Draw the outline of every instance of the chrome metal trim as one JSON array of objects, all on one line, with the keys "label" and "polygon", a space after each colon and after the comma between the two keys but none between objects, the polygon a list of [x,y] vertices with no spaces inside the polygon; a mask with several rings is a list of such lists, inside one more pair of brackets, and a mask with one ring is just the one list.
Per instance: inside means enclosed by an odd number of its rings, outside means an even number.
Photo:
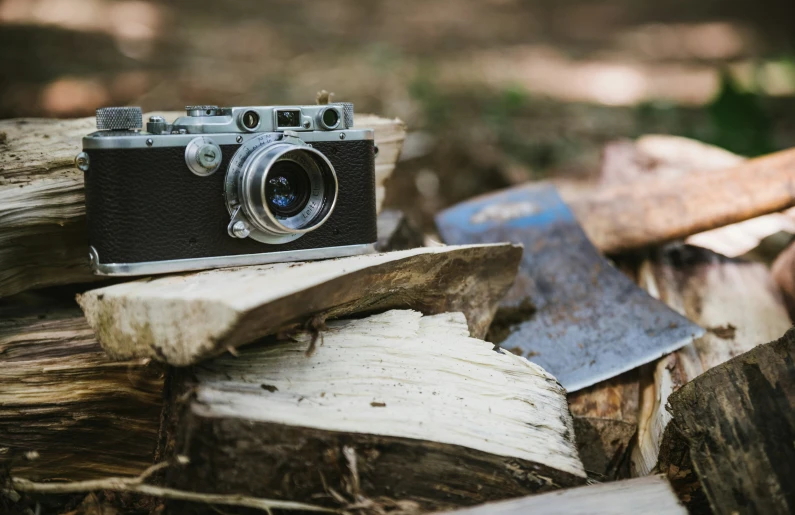
[{"label": "chrome metal trim", "polygon": [[[197,136],[196,134],[157,134],[139,133],[119,134],[118,132],[111,135],[101,132],[96,132],[83,137],[83,149],[115,149],[148,148],[182,147],[187,146],[189,142]],[[345,134],[345,141],[358,140],[374,140],[374,129],[351,129],[348,130],[299,132],[300,139],[308,143],[340,140],[340,134]],[[253,133],[212,133],[213,140],[219,145],[241,144],[236,139],[242,136],[243,141],[263,135],[262,131]],[[153,142],[151,146],[145,142],[150,138]]]},{"label": "chrome metal trim", "polygon": [[[231,159],[227,169],[224,192],[227,209],[235,223],[235,218],[246,221],[252,227],[248,237],[264,243],[281,244],[293,241],[299,237],[322,226],[333,212],[338,196],[338,180],[332,164],[324,155],[301,140],[297,133],[287,131],[281,140],[271,142],[270,137],[275,133],[264,133],[261,138],[250,140],[239,148]],[[264,195],[265,178],[274,164],[287,154],[301,149],[312,157],[305,158],[311,162],[300,165],[312,175],[307,169],[314,165],[322,188],[320,201],[316,204],[317,212],[313,214],[313,218],[325,210],[327,214],[310,226],[302,228],[291,227],[290,222],[297,219],[304,220],[300,214],[288,220],[279,220],[271,213]],[[334,185],[330,203],[326,196],[330,184]],[[305,157],[300,154],[295,160],[300,161]],[[329,175],[331,180],[324,184],[329,179],[323,175]],[[242,207],[242,212],[237,208]]]},{"label": "chrome metal trim", "polygon": [[101,263],[98,253],[94,247],[90,247],[90,265],[94,274],[102,276],[125,276],[152,275],[217,268],[234,267],[296,261],[328,259],[373,253],[375,252],[375,243],[311,249],[252,254],[171,260],[131,263]]}]

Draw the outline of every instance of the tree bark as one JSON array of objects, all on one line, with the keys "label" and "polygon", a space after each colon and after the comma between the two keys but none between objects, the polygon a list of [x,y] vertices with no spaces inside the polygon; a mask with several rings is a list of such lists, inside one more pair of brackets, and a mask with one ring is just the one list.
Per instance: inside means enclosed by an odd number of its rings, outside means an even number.
[{"label": "tree bark", "polygon": [[158,440],[164,377],[164,367],[147,359],[111,361],[102,350],[74,301],[54,301],[31,296],[18,296],[0,303],[0,450],[0,462],[10,475],[35,480],[69,479],[78,480],[94,479],[110,475],[137,475],[152,464]]},{"label": "tree bark", "polygon": [[195,366],[195,396],[180,416],[176,451],[190,460],[188,466],[170,471],[167,481],[176,488],[215,493],[245,492],[250,495],[290,500],[309,500],[325,506],[352,509],[357,506],[368,514],[395,507],[408,511],[446,509],[581,484],[586,480],[576,449],[564,389],[543,369],[506,351],[494,352],[492,344],[470,337],[466,321],[460,312],[424,317],[416,311],[395,310],[360,320],[334,321],[321,335],[314,355],[305,355],[311,335],[298,336],[295,341],[267,341],[241,349],[238,357],[227,356]]},{"label": "tree bark", "polygon": [[795,472],[795,331],[791,330],[778,340],[758,347],[706,372],[681,388],[669,398],[669,409],[677,430],[675,435],[687,449],[695,472],[703,487],[714,513],[782,514],[795,512],[795,489],[792,484]]},{"label": "tree bark", "polygon": [[[85,225],[83,174],[74,167],[73,160],[81,148],[81,137],[95,130],[94,117],[73,120],[21,119],[0,121],[0,178],[0,298],[29,289],[48,286],[89,282],[97,280],[88,267],[88,247]],[[357,115],[355,126],[373,128],[379,152],[376,158],[376,194],[379,207],[384,197],[384,183],[393,170],[405,136],[405,126],[399,119],[390,120],[371,115]],[[184,113],[159,113],[171,119]]]}]

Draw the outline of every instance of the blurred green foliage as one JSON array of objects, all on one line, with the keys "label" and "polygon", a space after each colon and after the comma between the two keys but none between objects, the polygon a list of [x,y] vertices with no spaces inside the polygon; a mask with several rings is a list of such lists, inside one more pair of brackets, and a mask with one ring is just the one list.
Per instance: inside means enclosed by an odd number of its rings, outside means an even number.
[{"label": "blurred green foliage", "polygon": [[[437,83],[433,66],[423,66],[409,84],[409,92],[421,112],[421,125],[415,129],[429,131],[470,148],[484,142],[497,148],[512,160],[525,166],[533,178],[540,178],[551,172],[577,168],[578,163],[592,164],[606,142],[622,138],[633,138],[652,133],[681,135],[714,144],[741,155],[754,156],[771,152],[790,143],[775,140],[789,120],[795,120],[795,105],[790,98],[776,99],[767,96],[763,83],[743,88],[727,70],[721,73],[719,91],[710,103],[701,107],[685,106],[667,101],[646,102],[633,107],[624,107],[556,101],[531,95],[521,86],[508,84],[499,90],[470,84],[454,88]],[[791,78],[795,85],[795,64]]]},{"label": "blurred green foliage", "polygon": [[721,75],[721,89],[715,98],[707,107],[710,123],[710,132],[706,141],[742,155],[753,156],[768,153],[774,151],[773,136],[773,127],[771,118],[762,102],[762,97],[755,91],[747,91],[742,88],[727,70],[722,70]]}]

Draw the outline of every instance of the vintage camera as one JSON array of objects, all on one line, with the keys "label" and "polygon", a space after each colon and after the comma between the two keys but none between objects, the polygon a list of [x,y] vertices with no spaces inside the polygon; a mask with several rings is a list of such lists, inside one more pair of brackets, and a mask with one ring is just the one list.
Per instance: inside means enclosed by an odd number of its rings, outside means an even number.
[{"label": "vintage camera", "polygon": [[84,171],[91,267],[99,275],[144,275],[220,267],[349,256],[373,251],[376,235],[376,221],[373,129],[353,128],[353,104],[344,103],[307,106],[266,106],[219,108],[215,106],[188,106],[186,115],[169,124],[162,116],[151,116],[143,133],[140,108],[112,107],[97,110],[97,131],[83,138],[83,150],[76,159],[77,166]]}]

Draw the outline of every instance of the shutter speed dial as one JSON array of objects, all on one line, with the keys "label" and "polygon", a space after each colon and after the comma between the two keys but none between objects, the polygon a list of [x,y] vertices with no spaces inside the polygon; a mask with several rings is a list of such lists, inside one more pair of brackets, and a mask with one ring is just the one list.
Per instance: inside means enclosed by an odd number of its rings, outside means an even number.
[{"label": "shutter speed dial", "polygon": [[186,163],[189,168],[194,174],[202,177],[211,175],[217,171],[220,166],[222,158],[222,153],[220,148],[211,138],[204,136],[199,136],[190,141],[185,150],[185,157]]}]

